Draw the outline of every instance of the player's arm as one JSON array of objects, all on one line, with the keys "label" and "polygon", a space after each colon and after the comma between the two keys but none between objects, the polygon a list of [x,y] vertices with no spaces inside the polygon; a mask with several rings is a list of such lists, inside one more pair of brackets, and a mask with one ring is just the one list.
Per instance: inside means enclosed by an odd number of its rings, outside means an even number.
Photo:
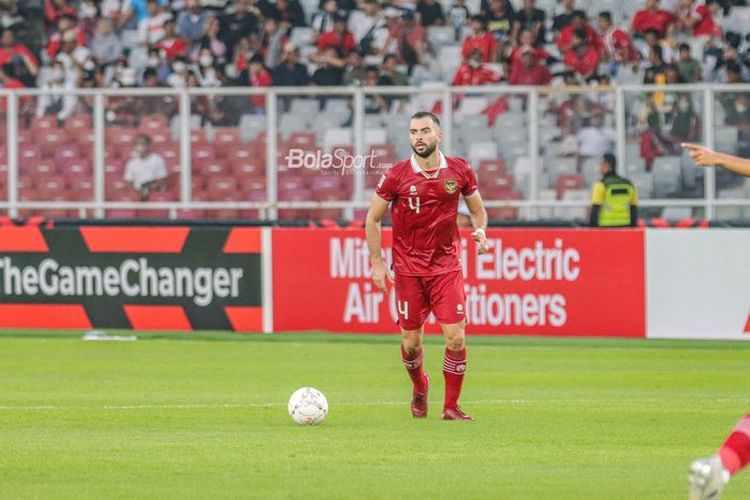
[{"label": "player's arm", "polygon": [[683,143],[682,146],[689,151],[690,155],[697,165],[702,166],[719,166],[736,173],[745,176],[750,177],[750,160],[727,154],[717,152],[703,146],[697,144],[687,143]]},{"label": "player's arm", "polygon": [[386,278],[392,282],[393,277],[390,271],[387,267],[382,255],[381,240],[381,221],[388,208],[388,202],[376,194],[373,194],[370,206],[366,217],[365,228],[366,236],[372,269],[372,277],[376,287],[385,292],[387,291]]},{"label": "player's arm", "polygon": [[471,237],[477,242],[480,254],[486,253],[489,249],[486,240],[486,231],[488,220],[488,216],[479,191],[475,191],[472,195],[464,198],[470,214],[471,223],[474,230]]}]

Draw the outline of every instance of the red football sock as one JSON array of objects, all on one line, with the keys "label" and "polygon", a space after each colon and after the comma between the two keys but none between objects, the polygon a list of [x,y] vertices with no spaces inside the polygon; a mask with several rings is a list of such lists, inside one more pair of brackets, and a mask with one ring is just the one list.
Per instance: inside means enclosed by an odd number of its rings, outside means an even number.
[{"label": "red football sock", "polygon": [[423,368],[423,349],[421,346],[412,354],[407,353],[402,343],[401,348],[402,360],[407,371],[414,385],[414,390],[418,393],[423,394],[426,389],[425,386],[425,376]]},{"label": "red football sock", "polygon": [[459,351],[453,351],[446,348],[443,367],[443,371],[445,382],[445,394],[444,407],[445,409],[453,407],[457,405],[461,390],[467,361],[465,348]]},{"label": "red football sock", "polygon": [[733,475],[750,462],[750,414],[746,414],[737,424],[734,429],[718,452],[718,454],[727,470]]}]

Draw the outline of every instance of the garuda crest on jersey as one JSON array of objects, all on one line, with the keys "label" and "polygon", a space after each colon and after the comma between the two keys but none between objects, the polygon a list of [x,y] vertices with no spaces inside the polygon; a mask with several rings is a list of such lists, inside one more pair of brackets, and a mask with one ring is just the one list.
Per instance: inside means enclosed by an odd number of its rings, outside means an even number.
[{"label": "garuda crest on jersey", "polygon": [[448,179],[444,181],[444,185],[445,191],[449,194],[454,194],[457,190],[458,184],[456,180],[452,179]]}]

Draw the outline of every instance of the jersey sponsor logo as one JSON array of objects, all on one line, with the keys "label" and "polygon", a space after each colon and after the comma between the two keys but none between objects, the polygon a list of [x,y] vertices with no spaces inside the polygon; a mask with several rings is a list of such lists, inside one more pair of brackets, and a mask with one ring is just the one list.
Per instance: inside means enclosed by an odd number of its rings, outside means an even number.
[{"label": "jersey sponsor logo", "polygon": [[446,192],[451,195],[456,193],[458,186],[458,182],[454,179],[446,179],[444,182],[444,187]]}]

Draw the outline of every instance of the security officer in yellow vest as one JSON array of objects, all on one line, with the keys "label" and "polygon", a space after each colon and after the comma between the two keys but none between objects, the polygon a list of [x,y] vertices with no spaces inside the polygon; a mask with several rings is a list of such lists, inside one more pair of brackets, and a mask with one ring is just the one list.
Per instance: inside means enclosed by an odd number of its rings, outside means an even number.
[{"label": "security officer in yellow vest", "polygon": [[595,183],[592,190],[592,206],[589,224],[593,227],[636,227],[638,219],[638,196],[635,186],[628,180],[616,174],[616,157],[610,153],[604,155],[600,163],[600,170],[603,176],[601,180]]}]

